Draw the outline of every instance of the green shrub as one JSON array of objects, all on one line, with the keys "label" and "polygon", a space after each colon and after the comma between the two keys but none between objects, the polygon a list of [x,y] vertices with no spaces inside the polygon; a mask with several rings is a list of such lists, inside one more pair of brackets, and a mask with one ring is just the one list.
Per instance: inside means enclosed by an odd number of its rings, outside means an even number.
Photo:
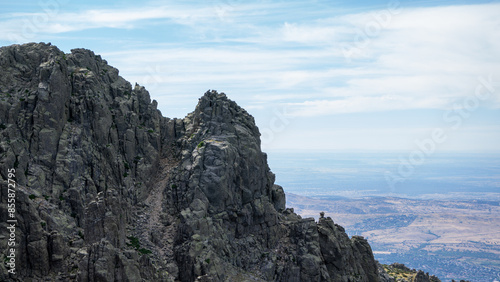
[{"label": "green shrub", "polygon": [[127,246],[130,246],[136,248],[134,249],[138,249],[140,248],[139,239],[137,237],[131,236],[126,237],[130,240],[130,243],[127,243]]},{"label": "green shrub", "polygon": [[153,252],[149,250],[144,248],[142,248],[138,250],[140,252],[138,253],[145,254],[150,254]]},{"label": "green shrub", "polygon": [[127,243],[127,246],[132,247],[137,250],[140,254],[149,254],[153,253],[149,250],[144,248],[141,248],[140,243],[138,238],[133,236],[129,236],[127,237],[130,241],[130,243]]},{"label": "green shrub", "polygon": [[141,157],[137,156],[134,158],[134,163],[136,164],[140,161]]}]

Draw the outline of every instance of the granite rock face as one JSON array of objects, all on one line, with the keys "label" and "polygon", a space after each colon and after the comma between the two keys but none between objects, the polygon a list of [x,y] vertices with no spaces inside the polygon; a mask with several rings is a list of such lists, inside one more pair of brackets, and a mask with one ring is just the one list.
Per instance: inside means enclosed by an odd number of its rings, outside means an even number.
[{"label": "granite rock face", "polygon": [[[267,164],[267,158],[260,148],[260,134],[252,116],[220,92],[209,91],[201,97],[195,110],[183,119],[171,119],[163,117],[145,89],[138,85],[133,86],[118,75],[118,71],[89,50],[77,49],[66,55],[51,44],[25,44],[0,48],[0,164],[3,181],[7,179],[7,168],[15,168],[17,185],[16,192],[17,246],[16,275],[8,274],[6,265],[0,265],[0,280],[23,281],[55,280],[64,281],[379,281],[379,272],[369,244],[361,237],[349,238],[342,227],[334,223],[331,218],[303,219],[285,206],[285,195],[282,187],[274,184],[275,178]],[[1,187],[0,228],[6,231],[7,211],[7,188]]]}]

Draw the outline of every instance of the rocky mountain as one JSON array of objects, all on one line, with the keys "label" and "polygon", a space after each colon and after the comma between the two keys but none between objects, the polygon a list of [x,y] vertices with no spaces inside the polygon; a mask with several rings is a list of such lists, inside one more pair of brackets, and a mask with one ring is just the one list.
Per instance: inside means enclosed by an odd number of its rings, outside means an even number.
[{"label": "rocky mountain", "polygon": [[170,119],[162,116],[146,90],[137,84],[133,87],[99,56],[88,50],[75,49],[67,55],[51,44],[32,44],[0,47],[0,161],[2,184],[15,179],[16,186],[2,185],[0,197],[0,239],[7,245],[8,238],[14,238],[15,245],[0,249],[5,263],[0,265],[0,281],[380,281],[379,271],[369,244],[360,236],[348,237],[343,228],[328,217],[303,219],[285,206],[283,187],[274,184],[275,178],[260,147],[260,134],[252,116],[222,93],[208,91],[201,97],[195,110],[183,119]]}]

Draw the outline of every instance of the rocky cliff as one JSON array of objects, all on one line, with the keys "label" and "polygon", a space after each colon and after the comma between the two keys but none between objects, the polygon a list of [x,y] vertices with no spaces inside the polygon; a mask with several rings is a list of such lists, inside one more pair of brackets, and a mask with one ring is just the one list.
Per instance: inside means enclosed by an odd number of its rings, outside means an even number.
[{"label": "rocky cliff", "polygon": [[[0,280],[5,281],[379,281],[379,272],[369,244],[361,237],[348,237],[341,226],[335,224],[331,218],[303,219],[285,206],[283,187],[274,184],[274,175],[267,166],[266,154],[261,151],[259,133],[252,116],[223,94],[210,90],[201,97],[195,110],[183,119],[171,119],[163,117],[145,89],[138,85],[133,86],[118,75],[118,71],[90,50],[74,49],[67,55],[51,44],[25,44],[0,48],[0,159],[2,185],[9,180],[8,170],[15,169],[15,273],[9,273],[9,264],[0,264]],[[7,246],[9,213],[7,184],[1,187],[0,225],[2,246]],[[8,263],[9,248],[3,247],[0,251]]]}]

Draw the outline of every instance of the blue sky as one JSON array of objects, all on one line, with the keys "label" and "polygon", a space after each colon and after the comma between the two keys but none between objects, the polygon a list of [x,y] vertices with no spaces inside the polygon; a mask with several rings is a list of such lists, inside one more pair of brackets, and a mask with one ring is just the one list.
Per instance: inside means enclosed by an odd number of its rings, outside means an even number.
[{"label": "blue sky", "polygon": [[[209,88],[224,92],[254,116],[261,131],[264,150],[401,150],[410,152],[425,140],[435,141],[437,150],[476,151],[500,151],[500,13],[500,1],[251,1],[231,0],[195,1],[141,1],[96,1],[42,0],[38,1],[12,1],[3,5],[0,14],[0,45],[30,42],[51,42],[67,53],[73,48],[89,48],[115,66],[126,80],[146,86],[165,117],[182,117],[194,109],[199,97]],[[432,134],[437,130],[445,137],[436,141]]]}]

